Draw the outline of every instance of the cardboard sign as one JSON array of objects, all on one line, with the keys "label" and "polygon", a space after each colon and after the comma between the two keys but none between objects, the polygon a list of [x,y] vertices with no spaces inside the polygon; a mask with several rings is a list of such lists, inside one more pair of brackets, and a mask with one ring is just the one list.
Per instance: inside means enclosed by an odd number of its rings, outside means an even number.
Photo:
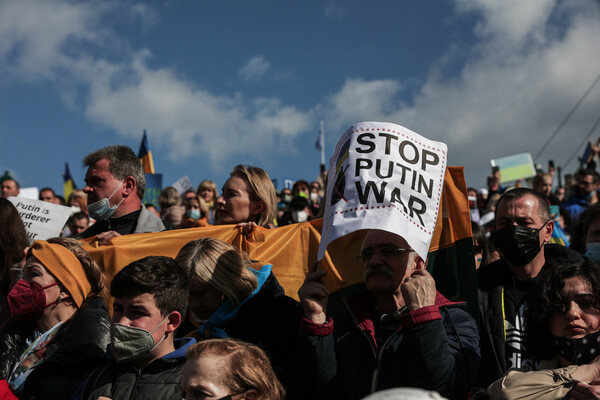
[{"label": "cardboard sign", "polygon": [[388,231],[402,236],[421,258],[426,259],[437,218],[447,160],[447,146],[443,143],[429,140],[408,129],[396,124],[376,122],[362,122],[350,127],[341,138],[330,161],[328,176],[327,197],[324,214],[324,223],[318,256],[319,261],[324,255],[327,245],[335,239],[360,229],[379,229]]},{"label": "cardboard sign", "polygon": [[71,214],[72,208],[43,201],[27,199],[19,197],[9,197],[8,200],[11,201],[19,213],[31,242],[35,240],[46,240],[46,239],[59,236],[62,229]]},{"label": "cardboard sign", "polygon": [[162,182],[163,174],[152,174],[146,173],[145,176],[146,183],[146,187],[144,197],[142,203],[145,204],[153,204],[158,209],[158,199],[160,195],[162,188]]},{"label": "cardboard sign", "polygon": [[178,181],[171,185],[173,187],[182,195],[186,193],[189,189],[190,190],[196,191],[191,181],[188,176],[185,176],[181,178]]},{"label": "cardboard sign", "polygon": [[492,168],[498,166],[501,176],[501,183],[512,182],[517,180],[530,178],[536,175],[535,167],[530,153],[522,153],[490,160]]}]

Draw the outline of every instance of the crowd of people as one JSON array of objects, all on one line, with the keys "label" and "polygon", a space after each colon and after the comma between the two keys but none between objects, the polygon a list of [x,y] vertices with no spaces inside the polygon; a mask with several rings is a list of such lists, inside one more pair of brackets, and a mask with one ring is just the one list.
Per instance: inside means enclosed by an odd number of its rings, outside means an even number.
[{"label": "crowd of people", "polygon": [[65,201],[50,188],[40,189],[40,200],[71,206],[73,211],[61,237],[30,243],[16,208],[5,198],[19,195],[19,182],[7,176],[2,179],[0,261],[0,398],[15,399],[306,399],[360,399],[399,388],[418,388],[438,399],[527,399],[600,398],[600,206],[598,195],[600,176],[593,168],[582,169],[558,186],[552,169],[514,187],[502,187],[500,172],[494,170],[484,189],[468,188],[473,242],[473,262],[460,267],[477,269],[479,315],[469,315],[465,302],[451,301],[436,289],[436,282],[427,269],[428,260],[416,253],[406,238],[385,230],[369,229],[356,256],[364,275],[364,289],[345,298],[345,313],[333,317],[327,308],[332,294],[324,282],[327,272],[311,265],[296,300],[286,294],[269,264],[253,259],[232,244],[210,237],[193,240],[178,249],[175,258],[153,255],[129,263],[107,283],[102,267],[83,249],[78,239],[95,238],[101,247],[119,236],[218,225],[238,225],[247,236],[260,227],[272,229],[321,217],[324,210],[325,172],[312,182],[301,180],[277,193],[267,172],[257,167],[236,165],[220,191],[210,179],[184,194],[169,186],[161,192],[158,207],[143,203],[146,182],[139,158],[127,146],[109,146],[88,154],[82,161],[87,168],[84,190],[75,190]]}]

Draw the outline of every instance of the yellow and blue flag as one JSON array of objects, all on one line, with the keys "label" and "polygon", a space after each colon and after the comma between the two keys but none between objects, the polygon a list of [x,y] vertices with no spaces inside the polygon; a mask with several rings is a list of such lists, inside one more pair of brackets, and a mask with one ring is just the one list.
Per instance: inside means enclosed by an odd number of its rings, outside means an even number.
[{"label": "yellow and blue flag", "polygon": [[65,199],[68,200],[69,197],[73,190],[77,188],[76,184],[75,184],[69,169],[68,163],[65,163],[65,171],[63,175],[64,184],[63,193]]},{"label": "yellow and blue flag", "polygon": [[145,173],[154,174],[155,172],[153,161],[152,153],[150,149],[149,143],[145,129],[144,131],[143,136],[138,155],[142,164]]}]

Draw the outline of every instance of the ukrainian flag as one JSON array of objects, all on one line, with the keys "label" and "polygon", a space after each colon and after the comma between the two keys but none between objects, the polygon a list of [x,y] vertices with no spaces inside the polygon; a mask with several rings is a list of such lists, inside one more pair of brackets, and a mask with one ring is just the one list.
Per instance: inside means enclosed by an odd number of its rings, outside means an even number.
[{"label": "ukrainian flag", "polygon": [[65,200],[69,200],[68,199],[73,190],[77,188],[75,184],[69,169],[68,163],[65,163],[65,171],[63,175],[64,185],[63,193]]},{"label": "ukrainian flag", "polygon": [[[226,225],[174,230],[152,233],[125,235],[113,238],[110,246],[100,246],[94,237],[79,242],[104,269],[104,274],[109,283],[118,271],[131,262],[149,255],[160,255],[174,257],[185,244],[200,237],[212,237],[226,241],[246,252],[251,259],[273,264],[273,271],[287,295],[297,299],[297,291],[303,282],[309,267],[316,261],[323,223],[323,218],[308,222],[293,224],[273,229],[258,228],[248,237],[242,235],[242,228],[233,229],[231,225]],[[436,289],[452,301],[467,301],[469,310],[473,316],[477,316],[477,285],[467,192],[462,167],[447,167],[439,214],[428,256],[428,269],[436,280]],[[359,252],[366,231],[362,230],[342,237],[331,243],[325,256],[318,265],[330,273],[323,279],[331,293],[330,306],[332,313],[341,308],[341,297],[364,288],[362,266],[353,256]],[[108,302],[112,305],[112,298],[107,297]]]},{"label": "ukrainian flag", "polygon": [[149,143],[145,129],[143,135],[143,136],[138,155],[142,164],[145,173],[154,174],[155,172],[153,161],[152,153],[150,149]]}]

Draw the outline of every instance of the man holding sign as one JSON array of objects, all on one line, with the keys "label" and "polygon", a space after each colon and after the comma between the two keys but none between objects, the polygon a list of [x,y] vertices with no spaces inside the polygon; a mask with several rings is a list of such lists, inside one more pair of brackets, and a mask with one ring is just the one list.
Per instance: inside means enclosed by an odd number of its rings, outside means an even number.
[{"label": "man holding sign", "polygon": [[88,196],[88,212],[91,218],[96,219],[96,223],[80,234],[77,238],[87,238],[97,235],[100,244],[106,244],[114,237],[126,234],[163,231],[165,228],[161,220],[155,215],[147,210],[141,201],[144,196],[145,188],[145,176],[139,159],[132,149],[126,146],[115,145],[103,148],[89,154],[84,159],[84,165],[89,167],[85,177],[86,185],[84,191]]},{"label": "man holding sign", "polygon": [[394,387],[408,386],[434,390],[451,399],[466,398],[476,375],[479,361],[477,322],[466,312],[465,303],[452,303],[436,290],[435,281],[426,269],[428,251],[437,216],[446,162],[446,145],[430,141],[407,129],[395,124],[368,122],[354,125],[342,137],[331,160],[323,232],[319,254],[323,257],[326,245],[337,238],[360,229],[369,229],[358,255],[367,291],[344,299],[348,312],[345,318],[337,320],[335,333],[332,319],[325,316],[329,292],[323,281],[327,272],[312,269],[298,293],[305,314],[299,337],[302,381],[320,398],[360,399],[371,392]]}]

